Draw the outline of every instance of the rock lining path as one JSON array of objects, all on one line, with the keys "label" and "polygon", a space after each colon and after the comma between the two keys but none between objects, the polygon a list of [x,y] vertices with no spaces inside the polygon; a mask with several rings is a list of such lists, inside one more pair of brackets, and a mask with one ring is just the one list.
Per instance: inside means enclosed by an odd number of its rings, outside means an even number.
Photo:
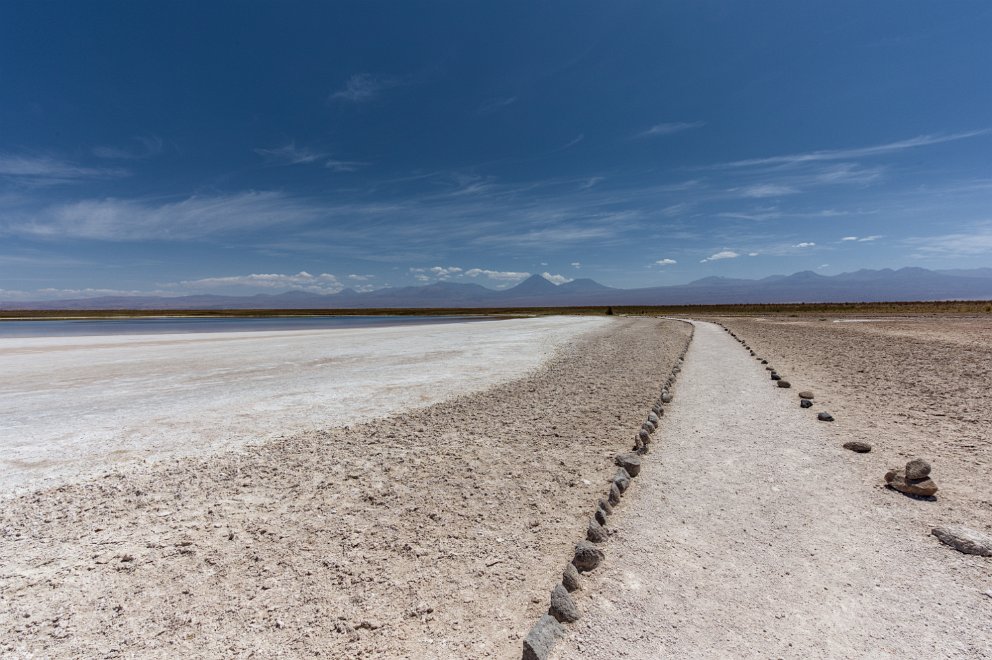
[{"label": "rock lining path", "polygon": [[992,599],[984,594],[981,559],[957,554],[878,504],[880,498],[905,496],[879,488],[866,490],[854,473],[854,462],[870,457],[845,451],[827,425],[815,420],[816,409],[802,410],[794,391],[776,388],[760,363],[715,324],[699,323],[677,387],[675,401],[662,421],[653,450],[620,510],[609,520],[616,533],[605,546],[607,561],[584,581],[584,590],[575,594],[583,616],[554,651],[555,658],[687,658],[759,657],[777,658],[992,657]]}]

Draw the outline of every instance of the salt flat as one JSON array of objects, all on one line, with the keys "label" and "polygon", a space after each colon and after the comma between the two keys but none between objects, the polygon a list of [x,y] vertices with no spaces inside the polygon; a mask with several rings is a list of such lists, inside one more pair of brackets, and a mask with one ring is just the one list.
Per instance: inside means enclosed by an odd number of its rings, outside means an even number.
[{"label": "salt flat", "polygon": [[609,322],[606,318],[556,317],[438,325],[297,331],[0,339],[0,493],[9,493],[81,474],[90,474],[122,462],[212,451],[308,429],[357,423],[399,410],[426,405],[518,377],[550,357],[558,347]]}]

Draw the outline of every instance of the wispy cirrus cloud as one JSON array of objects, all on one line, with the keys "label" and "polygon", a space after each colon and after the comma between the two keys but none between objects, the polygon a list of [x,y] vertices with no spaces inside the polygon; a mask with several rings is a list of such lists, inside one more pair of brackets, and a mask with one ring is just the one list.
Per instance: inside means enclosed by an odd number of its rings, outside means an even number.
[{"label": "wispy cirrus cloud", "polygon": [[881,235],[871,235],[869,236],[860,237],[856,236],[846,236],[841,238],[841,242],[873,242],[884,237]]},{"label": "wispy cirrus cloud", "polygon": [[37,155],[0,153],[0,177],[31,185],[48,185],[72,183],[89,180],[112,179],[127,176],[129,171],[119,168],[91,167],[82,165],[50,155]]},{"label": "wispy cirrus cloud", "polygon": [[902,243],[914,249],[917,255],[931,257],[937,256],[946,257],[960,256],[965,257],[992,254],[992,222],[985,222],[971,227],[964,231],[927,236],[916,236],[903,239]]},{"label": "wispy cirrus cloud", "polygon": [[162,240],[191,240],[217,235],[255,230],[276,226],[287,228],[319,218],[325,210],[305,200],[291,198],[279,192],[250,191],[225,195],[195,195],[179,201],[157,204],[139,200],[124,200],[112,198],[90,199],[48,206],[35,211],[19,211],[0,216],[0,233],[51,239],[88,239],[109,241]]},{"label": "wispy cirrus cloud", "polygon": [[794,165],[825,161],[850,160],[892,154],[911,149],[989,135],[992,129],[977,130],[948,134],[922,135],[903,140],[864,147],[813,151],[809,152],[732,161],[721,165],[725,167],[742,167],[780,165]]},{"label": "wispy cirrus cloud", "polygon": [[299,165],[308,164],[319,165],[336,172],[354,172],[368,164],[360,161],[346,161],[333,158],[331,154],[296,145],[295,141],[290,141],[284,145],[273,148],[258,148],[252,149],[255,153],[263,157],[270,163],[276,165]]},{"label": "wispy cirrus cloud", "polygon": [[488,100],[481,104],[479,108],[479,113],[484,114],[490,114],[517,102],[518,98],[515,96],[509,96],[507,97],[496,97]]},{"label": "wispy cirrus cloud", "polygon": [[778,184],[763,183],[746,186],[741,188],[730,189],[731,191],[744,197],[755,198],[777,197],[796,194],[800,191],[790,186]]},{"label": "wispy cirrus cloud", "polygon": [[525,279],[530,276],[530,272],[504,271],[493,270],[485,269],[473,268],[465,271],[465,275],[469,277],[474,278],[482,276],[495,281],[517,281]]},{"label": "wispy cirrus cloud", "polygon": [[665,258],[660,260],[654,261],[655,265],[662,266],[676,265],[678,263],[676,260],[669,258]]},{"label": "wispy cirrus cloud", "polygon": [[375,99],[387,90],[409,84],[406,80],[400,77],[380,75],[368,73],[355,73],[347,80],[342,88],[332,93],[330,99],[334,101],[341,101],[355,103],[364,103]]},{"label": "wispy cirrus cloud", "polygon": [[653,125],[644,131],[636,135],[643,138],[666,136],[705,126],[705,122],[700,121],[692,122],[665,122]]}]

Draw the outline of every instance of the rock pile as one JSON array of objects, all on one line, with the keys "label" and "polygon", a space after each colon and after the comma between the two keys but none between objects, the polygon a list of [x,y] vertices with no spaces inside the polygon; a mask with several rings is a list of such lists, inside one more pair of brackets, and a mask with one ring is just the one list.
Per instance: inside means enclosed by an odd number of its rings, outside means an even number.
[{"label": "rock pile", "polygon": [[885,481],[890,488],[906,494],[927,497],[933,496],[939,489],[930,477],[931,467],[928,462],[921,459],[914,459],[906,463],[905,468],[894,468],[885,473]]}]

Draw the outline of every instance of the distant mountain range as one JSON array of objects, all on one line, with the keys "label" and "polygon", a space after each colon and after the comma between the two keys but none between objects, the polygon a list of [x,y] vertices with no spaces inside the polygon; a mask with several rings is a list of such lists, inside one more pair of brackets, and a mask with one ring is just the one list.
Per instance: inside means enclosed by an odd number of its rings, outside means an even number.
[{"label": "distant mountain range", "polygon": [[322,309],[533,307],[616,305],[668,305],[757,303],[973,300],[992,299],[992,268],[934,271],[921,268],[864,270],[832,276],[805,271],[786,276],[776,275],[756,280],[707,277],[684,285],[631,289],[609,288],[590,279],[578,279],[558,286],[539,275],[534,275],[511,288],[496,291],[473,283],[438,282],[430,285],[383,289],[362,293],[349,289],[333,294],[318,294],[302,291],[246,296],[204,295],[182,296],[123,296],[32,302],[0,302],[0,309],[54,309],[84,310],[91,309]]}]

